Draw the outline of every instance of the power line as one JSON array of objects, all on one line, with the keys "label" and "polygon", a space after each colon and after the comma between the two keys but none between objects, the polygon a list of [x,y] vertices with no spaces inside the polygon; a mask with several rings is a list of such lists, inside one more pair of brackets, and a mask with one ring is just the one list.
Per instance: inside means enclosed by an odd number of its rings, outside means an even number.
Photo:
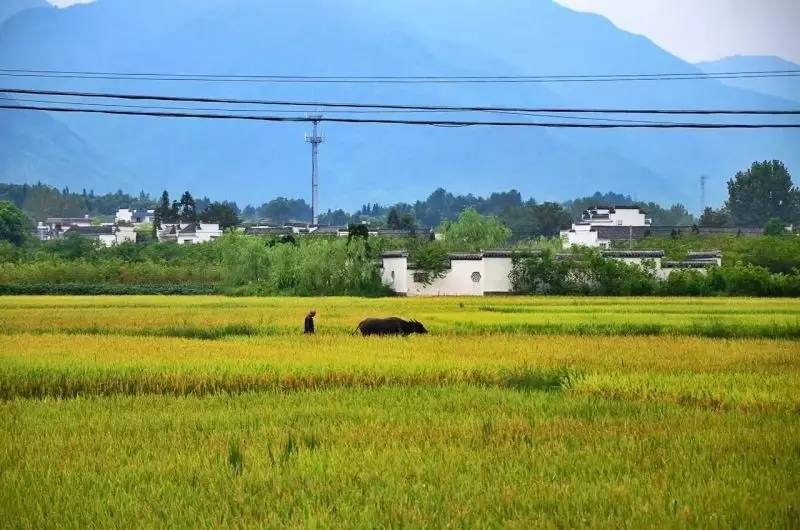
[{"label": "power line", "polygon": [[548,128],[581,128],[604,129],[620,128],[693,129],[779,129],[800,128],[800,124],[744,124],[698,123],[669,123],[647,124],[594,123],[590,124],[582,123],[498,121],[416,120],[382,119],[377,118],[315,117],[274,116],[190,113],[97,109],[67,107],[47,107],[28,105],[0,105],[0,109],[9,110],[30,110],[69,113],[86,113],[116,115],[208,119],[240,120],[274,122],[321,122],[359,124],[394,124],[436,126],[440,127],[457,126],[539,127]]},{"label": "power line", "polygon": [[[192,107],[158,106],[148,105],[131,105],[74,101],[66,101],[20,98],[0,97],[0,101],[7,101],[29,103],[35,103],[55,105],[75,105],[95,107],[116,108],[148,109],[177,111],[214,112],[265,112],[303,114],[303,110],[291,110],[270,108],[266,109],[258,109],[250,108],[244,109],[226,108]],[[676,122],[669,122],[646,120],[636,120],[579,116],[568,116],[560,114],[548,114],[521,112],[493,111],[492,114],[578,120],[629,123],[678,123]],[[400,110],[328,110],[327,113],[344,114],[362,114],[421,113],[425,114],[440,113],[453,113],[458,111]]]},{"label": "power line", "polygon": [[359,103],[306,101],[220,98],[113,93],[7,88],[0,88],[0,92],[11,94],[18,94],[113,99],[205,103],[244,104],[328,108],[385,109],[474,112],[534,112],[608,114],[659,114],[682,115],[800,115],[800,109],[786,110],[754,109],[625,109],[603,108],[577,108],[527,107],[427,105]]},{"label": "power line", "polygon": [[759,78],[794,77],[800,76],[799,69],[713,72],[687,72],[618,74],[558,75],[508,75],[486,76],[323,76],[301,75],[263,75],[207,74],[145,73],[122,72],[16,69],[0,69],[0,76],[75,79],[171,81],[224,82],[295,83],[320,83],[373,84],[395,83],[406,84],[455,83],[538,83],[593,82],[655,81]]}]

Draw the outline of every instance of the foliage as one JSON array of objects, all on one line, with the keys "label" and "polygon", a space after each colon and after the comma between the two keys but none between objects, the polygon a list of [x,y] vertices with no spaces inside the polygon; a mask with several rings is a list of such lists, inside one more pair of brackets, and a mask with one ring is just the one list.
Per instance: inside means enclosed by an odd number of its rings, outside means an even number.
[{"label": "foliage", "polygon": [[387,216],[386,225],[389,229],[404,230],[412,230],[415,226],[414,214],[407,212],[400,214],[396,208],[391,208]]},{"label": "foliage", "polygon": [[456,249],[472,251],[505,247],[511,235],[511,230],[503,224],[494,216],[483,216],[473,209],[469,208],[461,213],[455,222],[444,221],[438,230],[443,234],[444,243],[448,249]]},{"label": "foliage", "polygon": [[793,186],[790,173],[781,161],[772,161],[754,162],[750,168],[743,172],[737,172],[734,178],[728,181],[728,189],[729,197],[725,206],[730,212],[734,222],[740,226],[757,227],[764,226],[770,218],[776,217],[787,223],[795,222],[800,214],[800,190]]},{"label": "foliage", "polygon": [[182,195],[178,203],[173,203],[172,210],[177,212],[178,220],[183,223],[196,223],[198,220],[198,215],[195,201],[189,191],[185,191]]},{"label": "foliage", "polygon": [[220,228],[224,230],[237,227],[242,222],[238,216],[236,204],[225,201],[226,202],[214,202],[208,205],[199,216],[200,220],[205,223],[215,223],[219,224]]},{"label": "foliage", "polygon": [[716,210],[710,207],[706,207],[703,212],[698,222],[700,227],[720,228],[724,227],[731,226],[732,220],[728,211],[724,208]]},{"label": "foliage", "polygon": [[545,237],[550,238],[558,235],[560,230],[569,228],[572,222],[570,215],[558,203],[548,202],[537,204],[533,200],[521,205],[509,207],[501,213],[499,218],[510,228],[513,239],[517,241],[539,237]]},{"label": "foliage", "polygon": [[409,267],[414,269],[416,273],[415,280],[425,285],[430,285],[436,280],[444,277],[450,265],[449,260],[447,247],[440,241],[432,241],[430,242],[418,245],[409,252]]},{"label": "foliage", "polygon": [[603,258],[599,252],[589,249],[578,250],[569,255],[556,255],[548,248],[531,255],[516,257],[510,278],[515,292],[538,294],[582,294],[605,295],[643,295],[654,294],[657,290],[657,283],[652,267],[646,263],[641,267],[635,264],[629,264],[616,260]]},{"label": "foliage", "polygon": [[264,239],[229,233],[219,240],[222,250],[222,260],[225,284],[234,287],[239,287],[242,294],[289,294],[302,296],[319,295],[373,295],[386,293],[385,288],[382,284],[375,264],[367,249],[367,242],[360,238],[347,239],[341,238],[330,239],[312,238],[301,239],[295,244],[269,245]]},{"label": "foliage", "polygon": [[764,228],[764,235],[771,236],[779,236],[783,235],[787,232],[784,227],[784,222],[780,218],[774,217],[767,221]]},{"label": "foliage", "polygon": [[283,197],[278,197],[256,208],[255,213],[257,217],[265,218],[275,224],[280,224],[290,221],[310,220],[311,215],[311,207],[302,199],[290,199]]},{"label": "foliage", "polygon": [[664,238],[650,237],[634,242],[634,248],[643,250],[650,249],[664,250],[668,260],[684,260],[688,251],[709,251],[718,250],[722,252],[723,265],[731,265],[739,262],[767,268],[770,272],[787,274],[800,267],[800,238],[790,235],[754,237],[738,237],[733,234],[727,234],[704,236],[688,233],[672,238]]},{"label": "foliage", "polygon": [[79,193],[73,193],[67,188],[59,190],[51,186],[39,183],[33,185],[25,184],[8,184],[0,183],[0,201],[7,200],[12,202],[34,219],[43,221],[48,217],[77,217],[101,215],[114,215],[119,208],[145,209],[154,207],[155,200],[142,191],[136,197],[119,191],[102,195],[96,195],[93,190],[83,190]]},{"label": "foliage", "polygon": [[8,201],[0,201],[0,242],[6,241],[18,246],[22,245],[29,236],[29,233],[32,228],[32,224],[29,218],[17,207],[12,203]]}]

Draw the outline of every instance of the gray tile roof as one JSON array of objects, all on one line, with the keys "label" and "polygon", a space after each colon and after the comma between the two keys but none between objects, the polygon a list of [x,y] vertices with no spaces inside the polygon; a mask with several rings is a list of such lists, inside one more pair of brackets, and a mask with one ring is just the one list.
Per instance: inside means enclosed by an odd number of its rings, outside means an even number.
[{"label": "gray tile roof", "polygon": [[72,226],[63,234],[70,235],[76,234],[81,236],[92,237],[103,235],[114,235],[116,232],[116,227],[109,225],[102,226]]},{"label": "gray tile roof", "polygon": [[665,256],[664,251],[660,250],[608,250],[601,253],[603,257],[616,258],[661,258]]}]

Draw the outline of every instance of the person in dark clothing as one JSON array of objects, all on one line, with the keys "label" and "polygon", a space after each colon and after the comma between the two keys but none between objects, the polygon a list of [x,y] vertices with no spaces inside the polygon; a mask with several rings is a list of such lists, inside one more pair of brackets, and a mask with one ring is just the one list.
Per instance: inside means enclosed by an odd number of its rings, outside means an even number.
[{"label": "person in dark clothing", "polygon": [[314,318],[316,314],[316,310],[311,309],[305,318],[304,325],[304,334],[315,334]]}]

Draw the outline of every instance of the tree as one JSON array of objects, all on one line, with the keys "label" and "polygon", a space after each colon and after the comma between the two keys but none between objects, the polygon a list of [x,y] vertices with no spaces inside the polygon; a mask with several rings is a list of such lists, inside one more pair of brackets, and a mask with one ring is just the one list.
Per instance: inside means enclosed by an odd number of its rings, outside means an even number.
[{"label": "tree", "polygon": [[511,235],[510,229],[493,216],[483,216],[473,209],[469,208],[461,212],[456,222],[444,221],[438,230],[444,235],[444,240],[449,248],[455,250],[467,250],[474,251],[505,246]]},{"label": "tree", "polygon": [[200,215],[201,221],[208,223],[218,223],[223,230],[237,226],[242,223],[238,215],[234,204],[227,202],[211,202]]},{"label": "tree", "polygon": [[785,230],[783,221],[778,218],[774,217],[769,219],[764,228],[764,235],[774,236],[778,236],[784,234]]},{"label": "tree", "polygon": [[764,226],[770,218],[778,218],[787,223],[792,223],[797,215],[800,196],[800,190],[793,186],[790,174],[782,162],[777,160],[756,162],[745,172],[739,172],[727,183],[729,196],[726,206],[732,217],[735,224],[742,226]]},{"label": "tree", "polygon": [[154,211],[154,230],[160,228],[162,223],[176,222],[176,219],[172,219],[172,213],[168,191],[164,190],[159,201],[159,202]]},{"label": "tree", "polygon": [[699,227],[718,228],[729,226],[731,221],[730,216],[726,209],[715,210],[710,207],[706,207],[698,222]]},{"label": "tree", "polygon": [[19,208],[9,201],[0,201],[0,240],[9,242],[16,246],[20,246],[28,239],[32,226],[32,222]]},{"label": "tree", "polygon": [[392,207],[389,211],[387,218],[387,227],[391,229],[399,229],[401,224],[400,217],[398,213],[396,208]]},{"label": "tree", "polygon": [[198,219],[196,205],[195,201],[189,191],[183,192],[183,194],[178,205],[178,217],[181,222],[190,223],[196,223]]},{"label": "tree", "polygon": [[369,231],[367,225],[358,223],[360,224],[350,224],[348,227],[348,242],[355,238],[361,238],[368,241],[369,235]]}]

